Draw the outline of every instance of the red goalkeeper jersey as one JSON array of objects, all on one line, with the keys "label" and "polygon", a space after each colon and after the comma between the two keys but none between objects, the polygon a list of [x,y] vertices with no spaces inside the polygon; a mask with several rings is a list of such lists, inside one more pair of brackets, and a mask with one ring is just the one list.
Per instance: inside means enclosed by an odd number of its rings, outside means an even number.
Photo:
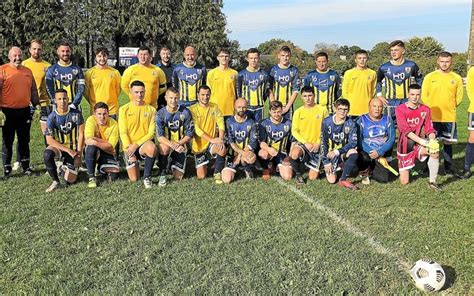
[{"label": "red goalkeeper jersey", "polygon": [[414,142],[406,136],[411,132],[422,138],[430,134],[435,132],[432,122],[430,109],[425,105],[421,104],[415,109],[411,109],[406,103],[398,106],[395,111],[396,113],[396,119],[399,131],[399,139],[397,149],[398,153],[403,154],[409,153],[413,148]]}]

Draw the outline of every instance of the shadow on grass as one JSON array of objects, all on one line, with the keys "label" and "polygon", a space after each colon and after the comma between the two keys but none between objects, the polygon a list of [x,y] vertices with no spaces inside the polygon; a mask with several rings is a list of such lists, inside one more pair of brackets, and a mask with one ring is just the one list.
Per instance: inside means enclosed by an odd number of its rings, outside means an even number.
[{"label": "shadow on grass", "polygon": [[444,265],[442,265],[442,267],[445,273],[446,278],[445,283],[441,290],[446,290],[452,287],[454,284],[456,280],[456,272],[454,268],[450,266]]}]

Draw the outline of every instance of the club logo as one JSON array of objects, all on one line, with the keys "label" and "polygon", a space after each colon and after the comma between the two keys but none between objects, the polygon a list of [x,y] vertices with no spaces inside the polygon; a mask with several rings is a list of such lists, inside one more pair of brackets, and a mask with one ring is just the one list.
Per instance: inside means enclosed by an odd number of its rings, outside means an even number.
[{"label": "club logo", "polygon": [[330,75],[329,77],[331,81],[335,81],[335,75]]},{"label": "club logo", "polygon": [[451,84],[454,85],[455,84],[455,80],[451,80]]},{"label": "club logo", "polygon": [[247,132],[250,132],[251,128],[252,128],[251,125],[247,125]]},{"label": "club logo", "polygon": [[284,131],[287,132],[289,131],[290,127],[287,125],[284,126]]},{"label": "club logo", "polygon": [[156,71],[153,71],[152,74],[154,76],[156,76]]},{"label": "club logo", "polygon": [[259,79],[262,80],[264,79],[264,75],[262,73],[260,76],[259,74]]},{"label": "club logo", "polygon": [[412,68],[410,67],[405,67],[405,71],[407,74],[410,73]]},{"label": "club logo", "polygon": [[79,73],[78,69],[72,69],[72,71],[73,75],[77,75]]},{"label": "club logo", "polygon": [[184,121],[185,117],[185,114],[181,113],[179,116],[180,120],[183,121]]},{"label": "club logo", "polygon": [[202,69],[197,69],[198,76],[199,75],[203,74],[202,73]]}]

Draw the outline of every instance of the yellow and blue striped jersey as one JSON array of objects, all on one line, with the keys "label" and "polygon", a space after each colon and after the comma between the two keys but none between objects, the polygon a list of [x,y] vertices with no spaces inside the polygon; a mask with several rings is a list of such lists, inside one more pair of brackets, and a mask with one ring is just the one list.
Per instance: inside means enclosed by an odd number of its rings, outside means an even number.
[{"label": "yellow and blue striped jersey", "polygon": [[382,96],[382,82],[385,81],[385,99],[404,99],[408,98],[408,89],[409,85],[415,82],[420,85],[422,84],[422,75],[417,64],[410,60],[405,60],[401,65],[395,65],[390,61],[389,61],[380,66],[377,72],[377,83],[376,88],[377,96]]},{"label": "yellow and blue striped jersey", "polygon": [[290,147],[292,138],[291,133],[291,121],[283,117],[281,123],[273,123],[270,118],[266,118],[258,125],[259,131],[259,141],[267,143],[268,146],[273,148],[279,152],[286,154],[289,152]]},{"label": "yellow and blue striped jersey", "polygon": [[168,111],[166,107],[161,108],[156,114],[156,130],[157,138],[164,137],[171,141],[177,142],[186,136],[192,138],[194,134],[194,126],[191,113],[188,109],[181,105],[176,112],[172,113]]},{"label": "yellow and blue striped jersey", "polygon": [[239,72],[237,86],[237,96],[240,98],[244,98],[248,103],[248,107],[263,107],[264,103],[268,97],[269,91],[269,76],[264,70],[260,69],[256,71],[251,71],[247,68]]},{"label": "yellow and blue striped jersey", "polygon": [[330,69],[324,72],[321,72],[317,70],[310,71],[304,78],[304,86],[308,86],[313,87],[315,94],[315,103],[322,106],[326,107],[329,113],[333,113],[333,106],[334,102],[338,99],[341,93],[340,90],[340,76],[335,70]]},{"label": "yellow and blue striped jersey", "polygon": [[278,64],[272,67],[269,72],[269,86],[273,93],[276,100],[281,102],[285,106],[286,106],[293,93],[299,91],[301,82],[300,81],[298,68],[292,65],[288,67],[281,68]]},{"label": "yellow and blue striped jersey", "polygon": [[207,73],[205,67],[201,65],[196,63],[192,68],[183,63],[176,65],[173,71],[172,82],[173,86],[179,90],[180,94],[179,101],[184,102],[182,101],[191,102],[196,101],[198,97],[198,91],[199,87],[206,84],[206,75]]},{"label": "yellow and blue striped jersey", "polygon": [[69,102],[73,104],[77,107],[76,108],[80,106],[85,87],[85,82],[84,75],[82,69],[78,66],[70,64],[65,66],[58,63],[56,63],[51,66],[47,70],[45,78],[46,88],[52,104],[54,104],[54,95],[56,90],[61,88],[66,90],[68,95]]},{"label": "yellow and blue striped jersey", "polygon": [[61,144],[70,149],[78,151],[78,140],[80,131],[79,127],[84,124],[84,120],[80,110],[68,108],[70,109],[64,114],[59,114],[56,110],[51,113],[48,117],[47,124],[44,134],[46,136],[51,136],[57,141]]}]

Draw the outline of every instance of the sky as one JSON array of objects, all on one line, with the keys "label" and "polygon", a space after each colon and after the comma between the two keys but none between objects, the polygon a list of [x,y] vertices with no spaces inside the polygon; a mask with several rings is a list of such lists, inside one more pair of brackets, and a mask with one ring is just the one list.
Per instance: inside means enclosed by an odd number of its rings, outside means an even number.
[{"label": "sky", "polygon": [[324,1],[318,0],[266,0],[224,0],[224,6],[223,11],[227,18],[227,28],[230,32],[229,37],[239,41],[242,49],[248,49],[273,38],[279,38],[291,41],[300,47],[312,53],[314,45],[322,42],[330,44],[334,43],[340,45],[357,45],[365,49],[371,49],[376,43],[384,41],[390,42],[397,39],[407,40],[415,36],[421,37],[432,36],[444,45],[446,50],[454,52],[466,52],[468,48],[471,10],[471,0],[328,0]]}]

